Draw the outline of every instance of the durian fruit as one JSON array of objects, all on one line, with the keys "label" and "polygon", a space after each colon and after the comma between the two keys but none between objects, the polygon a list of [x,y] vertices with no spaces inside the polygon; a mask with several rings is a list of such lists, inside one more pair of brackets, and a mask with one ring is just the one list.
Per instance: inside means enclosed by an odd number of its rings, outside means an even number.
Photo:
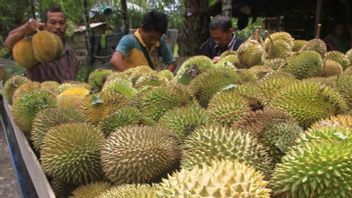
[{"label": "durian fruit", "polygon": [[265,105],[269,104],[272,100],[278,94],[279,90],[280,90],[293,83],[297,81],[294,77],[295,76],[278,76],[272,75],[262,79],[257,82],[258,86],[258,94],[260,102]]},{"label": "durian fruit", "polygon": [[30,81],[29,79],[23,76],[19,76],[15,75],[17,76],[13,76],[6,81],[4,85],[4,94],[10,105],[11,103],[12,105],[12,98],[16,89],[20,87],[21,85],[25,84]]},{"label": "durian fruit", "polygon": [[351,49],[346,52],[346,56],[349,60],[352,65],[352,49]]},{"label": "durian fruit", "polygon": [[156,87],[150,90],[148,90],[144,93],[140,95],[137,106],[141,111],[143,116],[151,119],[157,122],[163,114],[169,110],[176,107],[181,107],[186,105],[190,103],[192,99],[191,95],[185,90],[183,86],[173,85],[169,84],[171,85],[165,86]]},{"label": "durian fruit", "polygon": [[120,185],[112,188],[99,195],[97,198],[156,198],[156,187],[154,187],[144,184],[123,184],[125,185]]},{"label": "durian fruit", "polygon": [[317,82],[304,81],[291,84],[285,88],[280,90],[276,97],[270,102],[270,106],[277,108],[288,114],[292,115],[299,123],[302,128],[307,128],[313,123],[321,119],[329,117],[333,115],[341,114],[347,110],[347,105],[343,97],[336,91],[330,87]]},{"label": "durian fruit", "polygon": [[325,59],[328,60],[332,60],[338,62],[343,68],[344,69],[345,69],[350,66],[351,63],[350,62],[347,56],[344,54],[338,51],[330,51],[325,54]]},{"label": "durian fruit", "polygon": [[346,68],[343,72],[345,74],[352,74],[352,66],[350,66]]},{"label": "durian fruit", "polygon": [[171,80],[174,78],[174,74],[169,70],[165,69],[163,70],[162,70],[158,72],[157,71],[157,76],[163,78],[161,79],[166,79],[170,81]]},{"label": "durian fruit", "polygon": [[352,136],[352,129],[342,125],[338,125],[336,126],[320,126],[319,128],[313,127],[305,132],[306,133],[302,133],[300,137],[296,139],[296,144],[299,146],[304,144],[305,143],[309,143],[319,141],[344,141],[351,140]]},{"label": "durian fruit", "polygon": [[111,184],[106,182],[94,182],[96,183],[92,183],[85,185],[81,186],[77,188],[72,192],[70,197],[68,198],[95,198],[99,197],[102,193],[104,193],[110,189],[111,188]]},{"label": "durian fruit", "polygon": [[45,90],[34,90],[26,93],[19,98],[17,99],[13,102],[12,111],[14,119],[16,123],[23,132],[28,132],[31,130],[32,122],[36,114],[41,110],[46,108],[55,107],[57,106],[55,95],[54,95],[49,92]]},{"label": "durian fruit", "polygon": [[317,52],[322,56],[320,57],[324,57],[326,52],[327,52],[327,47],[324,41],[320,39],[313,39],[311,40],[310,40],[302,47],[300,51],[303,52],[301,51],[306,51],[306,50],[310,51],[312,50]]},{"label": "durian fruit", "polygon": [[298,40],[300,39],[296,40],[296,38],[293,42],[292,52],[293,50],[293,52],[297,52],[301,50],[303,47],[305,45],[309,42],[305,40]]},{"label": "durian fruit", "polygon": [[45,63],[50,62],[56,59],[62,55],[63,51],[63,45],[61,39],[57,38],[57,36],[53,33],[46,31],[40,31],[35,34],[32,38],[32,42],[34,54],[35,58],[41,62],[41,63]]},{"label": "durian fruit", "polygon": [[266,47],[266,57],[270,59],[275,58],[285,58],[290,56],[292,51],[292,45],[288,44],[286,41],[282,40],[276,40],[271,43],[270,41]]},{"label": "durian fruit", "polygon": [[17,88],[14,92],[12,98],[12,103],[23,96],[24,95],[29,92],[35,90],[39,90],[41,88],[41,84],[39,82],[33,81],[26,81],[28,82],[24,83]]},{"label": "durian fruit", "polygon": [[278,70],[285,67],[287,63],[286,59],[282,58],[275,58],[271,59],[265,59],[263,60],[264,64],[264,65],[268,66],[274,70]]},{"label": "durian fruit", "polygon": [[321,72],[323,69],[323,65],[324,65],[323,61],[321,57],[317,52],[309,50],[306,50],[301,52],[297,55],[288,61],[287,65],[283,68],[283,71],[293,74],[297,79],[301,79],[318,76]]},{"label": "durian fruit", "polygon": [[235,84],[240,83],[241,78],[239,74],[234,70],[230,68],[218,68],[200,75],[191,82],[190,87],[191,91],[201,106],[205,108],[207,107],[208,103],[215,93],[221,90],[231,84]]},{"label": "durian fruit", "polygon": [[190,105],[183,107],[177,108],[171,109],[173,110],[168,111],[160,118],[158,123],[162,126],[170,130],[178,135],[180,139],[184,139],[187,135],[191,134],[196,128],[207,125],[211,124],[212,121],[206,111],[202,108],[195,104],[190,104]]},{"label": "durian fruit", "polygon": [[275,71],[270,67],[266,65],[256,65],[258,66],[254,66],[250,68],[249,67],[249,71],[254,73],[257,79],[261,79],[262,78],[267,74]]},{"label": "durian fruit", "polygon": [[169,178],[164,180],[158,187],[158,197],[169,198],[176,198],[195,197],[199,198],[218,197],[247,198],[247,197],[256,198],[269,198],[271,190],[267,187],[268,183],[264,178],[261,172],[257,171],[252,167],[240,162],[231,160],[214,160],[209,165],[205,165],[202,167],[195,167],[191,170],[183,169],[181,171],[169,176]]},{"label": "durian fruit", "polygon": [[51,92],[56,95],[57,93],[57,88],[60,84],[58,82],[54,81],[45,81],[41,83],[41,89],[47,90]]},{"label": "durian fruit", "polygon": [[199,165],[201,167],[208,165],[215,159],[226,159],[237,160],[241,162],[244,162],[252,166],[261,171],[268,176],[272,172],[271,159],[269,156],[267,148],[263,146],[252,136],[248,133],[245,133],[241,131],[218,126],[213,126],[209,127],[203,127],[196,130],[190,135],[186,137],[183,146],[183,155],[181,161],[181,168],[191,169],[195,166]]},{"label": "durian fruit", "polygon": [[87,117],[89,121],[93,123],[97,123],[109,115],[113,112],[122,107],[127,105],[128,102],[126,97],[118,93],[114,92],[103,92],[96,94],[87,96],[79,107],[80,111]]},{"label": "durian fruit", "polygon": [[225,67],[236,68],[236,65],[238,65],[238,62],[237,55],[233,54],[231,54],[220,58],[220,59],[215,65],[216,69],[218,67]]},{"label": "durian fruit", "polygon": [[110,83],[111,81],[120,80],[124,80],[128,81],[132,83],[132,81],[128,75],[127,75],[123,72],[112,72],[111,74],[107,76],[106,80],[103,87]]},{"label": "durian fruit", "polygon": [[140,65],[142,66],[133,67],[129,68],[123,72],[124,75],[129,77],[129,78],[133,84],[136,82],[141,75],[151,72],[155,71],[153,70],[147,65]]},{"label": "durian fruit", "polygon": [[42,168],[46,174],[71,184],[83,184],[101,179],[102,174],[99,156],[100,146],[104,139],[103,133],[98,129],[87,123],[67,123],[69,124],[64,124],[51,128],[45,136],[40,149]]},{"label": "durian fruit", "polygon": [[254,40],[248,40],[243,43],[240,46],[237,51],[237,55],[239,63],[238,67],[241,68],[249,68],[255,65],[257,65],[261,63],[262,62],[262,58],[264,51],[264,50],[261,44],[258,42]]},{"label": "durian fruit", "polygon": [[119,109],[113,113],[102,120],[101,120],[99,124],[100,128],[106,137],[108,136],[118,128],[121,127],[129,125],[137,125],[141,123],[142,117],[141,113],[137,108],[126,106],[128,107],[123,107]]},{"label": "durian fruit", "polygon": [[57,96],[57,104],[59,108],[66,108],[79,109],[80,106],[83,102],[85,98],[85,97],[78,95],[66,95],[64,96]]},{"label": "durian fruit", "polygon": [[79,96],[84,97],[88,95],[89,95],[90,90],[84,87],[70,87],[66,89],[59,94],[58,97],[67,96]]},{"label": "durian fruit", "polygon": [[270,38],[268,37],[265,39],[264,44],[265,48],[268,49],[271,44],[276,41],[281,40],[285,42],[292,48],[294,44],[294,38],[287,32],[277,32],[270,34]]},{"label": "durian fruit", "polygon": [[179,163],[181,153],[180,142],[177,136],[164,128],[147,126],[141,127],[135,126],[137,127],[127,127],[119,128],[108,137],[101,146],[101,161],[104,173],[107,178],[116,185],[125,184],[158,182],[163,177],[177,168]]},{"label": "durian fruit", "polygon": [[337,86],[336,83],[337,76],[331,76],[329,77],[317,77],[305,79],[305,81],[310,81],[317,82],[324,85],[328,86],[334,89],[336,89]]},{"label": "durian fruit", "polygon": [[204,72],[205,72],[214,68],[214,66],[210,58],[209,58],[205,56],[193,56],[182,63],[175,77],[176,77],[177,81],[178,82],[182,84],[186,84],[186,85],[190,83],[192,79]]},{"label": "durian fruit", "polygon": [[95,69],[95,70],[91,72],[88,78],[88,82],[91,86],[93,90],[101,90],[108,76],[113,73],[112,70],[103,69],[99,68],[100,69]]},{"label": "durian fruit", "polygon": [[303,144],[298,147],[291,150],[283,157],[283,161],[276,166],[270,182],[274,197],[306,198],[317,197],[323,198],[338,197],[342,198],[352,197],[352,193],[350,189],[352,188],[352,172],[351,168],[352,152],[352,144],[351,140],[341,139],[340,140],[330,141],[321,141],[311,142]]},{"label": "durian fruit", "polygon": [[331,60],[326,60],[324,64],[324,65],[321,75],[323,77],[327,77],[331,76],[338,75],[342,74],[343,70],[343,68],[338,62]]},{"label": "durian fruit", "polygon": [[88,90],[92,89],[90,88],[92,87],[88,84],[83,82],[74,82],[76,81],[73,82],[63,83],[57,87],[57,91],[59,94],[66,90],[66,89],[74,87],[86,88]]},{"label": "durian fruit", "polygon": [[223,52],[220,54],[221,59],[222,58],[223,58],[229,55],[237,55],[237,52],[232,50],[227,50]]},{"label": "durian fruit", "polygon": [[352,107],[352,76],[349,74],[342,74],[336,78],[336,88],[339,92],[345,99],[348,104],[349,107]]},{"label": "durian fruit", "polygon": [[219,92],[213,96],[208,105],[207,110],[210,116],[214,121],[216,123],[221,124],[225,126],[230,126],[233,122],[238,120],[248,112],[252,111],[251,110],[248,103],[247,102],[241,95],[234,91],[222,91],[224,92]]},{"label": "durian fruit", "polygon": [[135,83],[135,88],[140,88],[148,86],[160,86],[166,83],[169,80],[166,80],[162,78],[157,75],[157,72],[151,72],[146,74],[145,74],[139,77],[137,81]]},{"label": "durian fruit", "polygon": [[335,115],[337,116],[332,116],[329,118],[318,121],[314,123],[311,127],[311,129],[318,129],[324,127],[341,127],[352,128],[352,116],[350,115]]},{"label": "durian fruit", "polygon": [[39,64],[40,62],[38,61],[34,55],[33,47],[32,42],[32,38],[30,37],[26,37],[15,44],[12,50],[13,57],[15,61],[16,62],[21,66],[28,69],[33,67]]},{"label": "durian fruit", "polygon": [[117,80],[113,80],[103,86],[102,91],[103,92],[107,92],[118,93],[128,98],[130,98],[134,96],[137,92],[137,90],[133,87],[132,83],[128,80],[116,79]]},{"label": "durian fruit", "polygon": [[70,109],[52,108],[47,108],[38,112],[35,116],[33,120],[31,132],[31,138],[34,147],[38,152],[45,136],[51,127],[54,127],[61,124],[68,123],[78,122],[82,122],[86,121],[86,119],[82,114],[71,108]]}]

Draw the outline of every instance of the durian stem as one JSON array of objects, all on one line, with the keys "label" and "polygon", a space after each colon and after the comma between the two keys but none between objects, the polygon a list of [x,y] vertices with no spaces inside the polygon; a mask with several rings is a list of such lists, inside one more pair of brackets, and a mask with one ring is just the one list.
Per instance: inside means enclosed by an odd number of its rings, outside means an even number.
[{"label": "durian stem", "polygon": [[266,30],[265,32],[267,37],[268,37],[273,47],[274,45],[274,43],[268,31]]},{"label": "durian stem", "polygon": [[255,32],[255,40],[259,42],[259,29],[257,28]]},{"label": "durian stem", "polygon": [[320,37],[321,26],[320,22],[317,27],[317,31],[315,37],[317,39],[321,38]]},{"label": "durian stem", "polygon": [[39,32],[40,32],[39,28],[37,27],[36,26],[36,31]]}]

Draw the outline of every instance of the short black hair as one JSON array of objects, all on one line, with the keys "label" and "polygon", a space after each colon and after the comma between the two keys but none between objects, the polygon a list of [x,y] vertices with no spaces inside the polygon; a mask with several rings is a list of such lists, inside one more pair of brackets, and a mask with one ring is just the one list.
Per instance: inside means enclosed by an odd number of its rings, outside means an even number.
[{"label": "short black hair", "polygon": [[62,12],[60,5],[56,4],[52,4],[54,5],[51,5],[48,9],[44,11],[43,18],[44,23],[46,23],[48,19],[48,13],[51,12],[60,12],[64,14],[65,17],[65,15],[63,11]]},{"label": "short black hair", "polygon": [[209,29],[211,30],[215,30],[220,29],[225,32],[229,31],[232,26],[231,22],[231,18],[226,16],[218,15],[211,20],[211,21],[209,25]]},{"label": "short black hair", "polygon": [[151,31],[155,31],[160,33],[163,34],[167,32],[168,22],[168,18],[166,14],[155,10],[153,10],[144,15],[141,24],[141,26],[146,32]]}]

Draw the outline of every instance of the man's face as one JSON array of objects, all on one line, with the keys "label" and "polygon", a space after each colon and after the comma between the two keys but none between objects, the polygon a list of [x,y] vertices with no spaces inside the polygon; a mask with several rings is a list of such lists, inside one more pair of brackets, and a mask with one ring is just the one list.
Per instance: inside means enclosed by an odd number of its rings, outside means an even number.
[{"label": "man's face", "polygon": [[161,33],[154,31],[149,31],[147,32],[143,30],[141,31],[141,35],[143,39],[143,40],[148,47],[151,47],[157,43],[160,39],[162,35]]},{"label": "man's face", "polygon": [[59,36],[62,39],[64,39],[65,33],[67,27],[65,18],[64,13],[60,12],[48,12],[47,16],[48,16],[47,22],[45,24],[45,30],[52,32]]},{"label": "man's face", "polygon": [[231,29],[228,31],[224,31],[220,29],[213,29],[215,30],[210,30],[210,34],[215,43],[221,48],[223,48],[227,47],[230,42],[231,42],[232,38],[232,29]]}]

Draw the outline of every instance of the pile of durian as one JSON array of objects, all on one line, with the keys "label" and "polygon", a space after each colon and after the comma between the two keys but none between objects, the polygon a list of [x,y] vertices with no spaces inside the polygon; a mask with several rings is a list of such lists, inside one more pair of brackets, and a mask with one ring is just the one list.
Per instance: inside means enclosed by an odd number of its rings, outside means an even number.
[{"label": "pile of durian", "polygon": [[352,198],[352,110],[352,78],[351,74],[352,50],[345,54],[335,51],[327,52],[325,43],[317,38],[309,41],[295,40],[287,32],[276,32],[262,42],[250,39],[241,45],[237,52],[228,51],[223,53],[220,60],[215,64],[206,56],[194,56],[184,62],[175,76],[167,70],[153,71],[147,66],[140,66],[121,72],[99,69],[92,72],[87,83],[79,82],[69,82],[61,84],[54,82],[33,82],[22,76],[14,76],[5,83],[4,92],[11,106],[13,117],[33,147],[57,197],[137,198],[141,197],[192,198],[210,197],[259,198],[275,197],[294,198]]}]

